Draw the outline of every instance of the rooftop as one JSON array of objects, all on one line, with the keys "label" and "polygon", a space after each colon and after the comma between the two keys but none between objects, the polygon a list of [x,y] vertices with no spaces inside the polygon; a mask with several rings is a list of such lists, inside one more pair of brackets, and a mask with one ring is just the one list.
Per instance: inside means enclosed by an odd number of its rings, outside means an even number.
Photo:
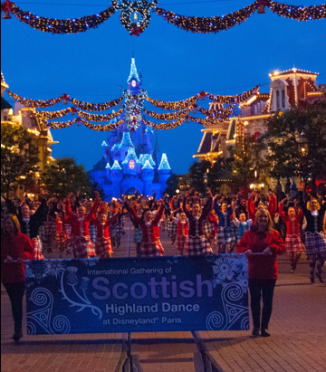
[{"label": "rooftop", "polygon": [[111,168],[111,170],[120,170],[122,169],[118,161],[116,160],[115,160]]},{"label": "rooftop", "polygon": [[151,165],[149,161],[150,160],[146,160],[144,166],[142,167],[143,171],[145,169],[150,170],[154,170],[154,169]]},{"label": "rooftop", "polygon": [[123,135],[121,143],[119,146],[119,149],[132,148],[134,149],[134,145],[133,144],[130,136],[130,132],[123,132]]},{"label": "rooftop", "polygon": [[138,80],[136,81],[140,82],[140,78],[135,64],[135,60],[136,59],[132,58],[131,63],[131,68],[129,76],[127,82],[128,83],[133,79]]},{"label": "rooftop", "polygon": [[164,152],[162,155],[162,156],[160,164],[158,168],[158,170],[171,170],[171,168],[168,161],[167,156]]}]

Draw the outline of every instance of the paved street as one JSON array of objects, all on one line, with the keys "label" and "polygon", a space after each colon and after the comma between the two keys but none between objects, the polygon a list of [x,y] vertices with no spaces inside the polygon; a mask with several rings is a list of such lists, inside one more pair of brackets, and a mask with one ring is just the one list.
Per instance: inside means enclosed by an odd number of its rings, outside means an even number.
[{"label": "paved street", "polygon": [[[152,372],[201,372],[205,371],[236,372],[258,371],[271,372],[303,372],[326,371],[326,285],[319,283],[311,285],[309,281],[307,262],[302,258],[295,274],[290,274],[287,256],[279,258],[280,275],[275,292],[273,313],[269,329],[273,337],[252,339],[250,331],[214,332],[198,332],[197,336],[210,363],[203,363],[193,335],[189,332],[133,333],[131,337],[131,353],[135,371]],[[13,325],[8,298],[2,286],[1,294],[1,372],[55,372],[76,371],[117,372],[121,370],[127,352],[126,347],[127,334],[103,334],[59,336],[24,336],[19,346],[13,345],[11,338],[13,331]],[[115,257],[126,257],[128,253],[128,233],[123,240],[122,248],[115,252]],[[165,233],[163,233],[163,243],[167,255],[176,253],[176,249],[170,245]],[[135,254],[132,242],[131,256]],[[326,267],[323,274],[326,283]]]}]

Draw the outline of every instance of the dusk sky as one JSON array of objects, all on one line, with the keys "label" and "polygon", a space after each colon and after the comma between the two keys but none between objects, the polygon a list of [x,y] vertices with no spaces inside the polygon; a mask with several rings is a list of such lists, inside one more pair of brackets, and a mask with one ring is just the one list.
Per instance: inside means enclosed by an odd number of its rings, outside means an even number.
[{"label": "dusk sky", "polygon": [[[267,10],[266,14],[260,15],[256,13],[245,22],[225,32],[207,35],[190,33],[173,26],[154,13],[150,25],[140,37],[130,36],[120,23],[119,11],[97,29],[74,35],[53,35],[34,30],[16,19],[1,20],[1,69],[12,91],[24,97],[35,99],[49,99],[66,93],[80,100],[96,103],[104,102],[119,97],[119,86],[126,90],[132,54],[134,50],[137,67],[143,74],[143,86],[151,98],[174,101],[187,98],[204,90],[214,94],[239,94],[261,83],[261,92],[269,92],[269,73],[275,69],[284,70],[294,67],[319,73],[317,80],[318,84],[326,83],[326,20],[303,22],[282,18]],[[53,138],[60,143],[54,146],[53,157],[72,156],[89,171],[102,155],[101,143],[109,134],[95,132],[83,127],[75,127],[52,131]],[[175,173],[186,173],[193,160],[192,156],[197,150],[202,136],[200,124],[186,123],[179,128],[168,131],[156,131],[159,142],[159,150],[167,153],[171,167]],[[74,0],[34,0],[30,1],[15,1],[15,4],[40,16],[63,19],[79,17],[96,13],[107,8],[109,2],[98,0],[93,5]],[[212,16],[230,13],[249,5],[252,1],[206,1],[160,0],[159,7],[189,16]],[[321,5],[323,1],[312,2],[293,0],[287,0],[293,5]],[[48,110],[62,109],[59,104]],[[5,93],[5,98],[13,105],[13,101]],[[69,120],[65,117],[59,120]]]}]

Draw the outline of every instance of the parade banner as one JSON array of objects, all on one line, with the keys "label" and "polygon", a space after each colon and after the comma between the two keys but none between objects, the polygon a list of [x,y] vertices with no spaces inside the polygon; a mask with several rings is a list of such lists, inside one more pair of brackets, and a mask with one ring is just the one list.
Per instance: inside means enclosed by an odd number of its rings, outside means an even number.
[{"label": "parade banner", "polygon": [[119,258],[113,259],[29,261],[26,265],[27,334],[31,335],[44,334],[61,334],[174,331],[219,330],[249,330],[248,289],[248,263],[244,254],[229,255],[211,255],[199,257]]}]

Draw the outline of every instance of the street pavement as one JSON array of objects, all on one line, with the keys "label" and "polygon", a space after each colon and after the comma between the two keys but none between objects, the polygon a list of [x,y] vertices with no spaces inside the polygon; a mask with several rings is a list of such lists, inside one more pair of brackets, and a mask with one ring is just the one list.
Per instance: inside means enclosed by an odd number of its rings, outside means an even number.
[{"label": "street pavement", "polygon": [[[207,372],[211,371],[226,372],[303,372],[326,371],[326,285],[321,283],[310,284],[308,266],[304,257],[299,263],[296,273],[290,275],[288,259],[286,255],[279,258],[279,277],[275,291],[273,312],[269,329],[271,338],[252,338],[250,331],[197,332],[196,335],[209,362],[204,366],[193,335],[189,332],[131,333],[131,353],[135,372]],[[23,336],[20,345],[14,345],[11,339],[13,332],[13,323],[9,300],[5,290],[1,286],[1,372],[120,372],[127,352],[126,334],[51,335],[45,336]],[[123,238],[121,248],[114,253],[114,257],[127,257],[130,249],[131,256],[136,256],[129,223],[126,228],[127,233]],[[166,255],[177,255],[177,251],[163,231],[162,240]],[[55,251],[46,257],[56,257]],[[326,267],[324,267],[324,282],[326,282]]]}]

